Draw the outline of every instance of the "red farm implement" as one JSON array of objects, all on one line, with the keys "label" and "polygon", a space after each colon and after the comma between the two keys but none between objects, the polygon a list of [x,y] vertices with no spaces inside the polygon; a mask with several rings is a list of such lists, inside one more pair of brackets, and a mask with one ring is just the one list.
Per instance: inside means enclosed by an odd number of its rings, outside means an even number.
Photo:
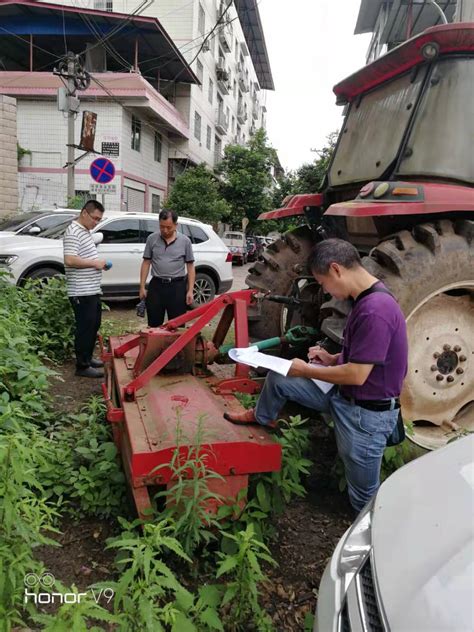
[{"label": "red farm implement", "polygon": [[[173,486],[173,471],[170,465],[179,441],[179,453],[184,459],[194,451],[200,426],[205,438],[199,450],[206,455],[206,467],[220,476],[210,479],[208,485],[215,494],[235,502],[247,488],[250,474],[280,470],[282,448],[262,427],[233,425],[223,419],[223,412],[230,410],[238,410],[242,407],[233,393],[240,392],[257,393],[260,383],[249,378],[249,367],[235,364],[233,377],[220,379],[208,368],[219,356],[219,349],[234,321],[235,346],[248,346],[247,308],[256,301],[256,290],[244,290],[223,295],[210,302],[166,323],[161,328],[148,328],[136,334],[110,338],[109,349],[103,351],[106,369],[106,378],[103,388],[108,420],[112,425],[115,444],[121,454],[126,474],[140,517],[151,504],[149,486]],[[221,312],[221,317],[211,341],[206,341],[202,334],[203,328]],[[209,512],[217,508],[210,506]]]}]

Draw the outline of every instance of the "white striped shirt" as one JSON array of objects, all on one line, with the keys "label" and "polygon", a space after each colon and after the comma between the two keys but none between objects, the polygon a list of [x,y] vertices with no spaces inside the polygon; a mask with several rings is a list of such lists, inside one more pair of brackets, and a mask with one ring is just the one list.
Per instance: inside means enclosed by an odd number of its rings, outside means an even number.
[{"label": "white striped shirt", "polygon": [[[65,231],[63,242],[63,246],[64,256],[70,255],[74,256],[78,256],[84,259],[98,259],[98,252],[90,231],[84,227],[77,221],[72,221]],[[67,288],[68,296],[81,296],[96,295],[101,293],[101,283],[102,271],[94,268],[73,268],[65,265]]]}]

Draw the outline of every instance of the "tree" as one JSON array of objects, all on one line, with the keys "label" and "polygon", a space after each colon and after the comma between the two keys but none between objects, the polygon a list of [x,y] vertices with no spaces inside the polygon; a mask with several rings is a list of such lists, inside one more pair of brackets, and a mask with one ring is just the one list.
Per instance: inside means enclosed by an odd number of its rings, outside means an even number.
[{"label": "tree", "polygon": [[[290,171],[285,173],[278,177],[277,185],[274,189],[272,199],[272,208],[276,209],[283,206],[283,200],[288,196],[307,193],[315,193],[320,189],[331,160],[337,140],[337,133],[333,132],[327,138],[327,145],[320,149],[311,150],[318,155],[318,158],[311,163],[304,164],[295,171]],[[262,231],[278,230],[282,232],[292,229],[306,221],[304,216],[298,216],[277,220],[271,220],[261,223],[267,226]]]},{"label": "tree", "polygon": [[249,220],[249,229],[255,225],[259,214],[272,208],[272,169],[276,162],[276,151],[268,145],[265,129],[259,129],[244,146],[238,145],[227,145],[224,150],[224,157],[217,170],[223,177],[221,188],[224,197],[232,209],[226,219],[236,228],[241,226],[242,219],[246,216]]},{"label": "tree", "polygon": [[329,166],[336,145],[338,133],[334,132],[327,136],[327,145],[320,149],[312,149],[313,152],[317,154],[318,158],[311,163],[304,164],[296,171],[295,178],[295,187],[293,193],[314,193],[320,190],[322,183]]},{"label": "tree", "polygon": [[220,193],[218,181],[212,172],[207,169],[204,163],[194,167],[190,167],[181,175],[177,177],[176,181],[164,206],[176,211],[179,215],[193,217],[207,223],[215,224],[230,213],[230,207]]}]

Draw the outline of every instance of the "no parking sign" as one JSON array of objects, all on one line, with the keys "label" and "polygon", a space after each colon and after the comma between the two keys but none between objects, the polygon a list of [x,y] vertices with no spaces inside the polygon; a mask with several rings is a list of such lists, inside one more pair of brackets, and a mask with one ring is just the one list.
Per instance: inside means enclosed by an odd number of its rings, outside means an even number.
[{"label": "no parking sign", "polygon": [[115,167],[109,159],[102,157],[96,159],[91,163],[90,168],[90,174],[93,180],[98,183],[103,184],[109,183],[114,179],[115,175]]}]

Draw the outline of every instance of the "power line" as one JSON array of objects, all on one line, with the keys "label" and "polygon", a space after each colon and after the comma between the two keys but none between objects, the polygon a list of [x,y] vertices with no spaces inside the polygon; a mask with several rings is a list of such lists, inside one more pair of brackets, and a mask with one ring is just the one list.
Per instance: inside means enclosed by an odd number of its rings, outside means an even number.
[{"label": "power line", "polygon": [[65,51],[65,55],[67,55],[68,51],[66,34],[65,21],[64,7],[62,7],[62,16],[63,32]]},{"label": "power line", "polygon": [[1,26],[0,25],[0,30],[9,35],[21,40],[21,41],[29,46],[30,45],[44,53],[52,57],[57,61],[61,59],[64,56],[59,56],[33,43],[21,36]]},{"label": "power line", "polygon": [[[91,78],[97,85],[103,89],[106,93],[116,104],[120,105],[123,109],[129,113],[134,116],[135,114],[133,110],[124,104],[119,100],[115,96],[102,82],[91,74]],[[153,131],[161,134],[165,133],[167,135],[168,129],[164,124],[161,128],[152,124],[146,119],[139,119],[143,121],[144,125],[149,128]],[[167,137],[168,144],[174,146],[176,150],[183,155],[183,157],[189,160],[191,159],[189,155],[183,151],[180,147],[167,136]]]},{"label": "power line", "polygon": [[[89,51],[99,46],[105,42],[112,37],[118,34],[134,17],[138,17],[141,13],[143,11],[153,4],[154,0],[144,0],[132,13],[128,14],[126,18],[112,29],[105,37],[100,37],[96,43],[88,49]],[[85,49],[78,54],[84,54],[87,49]]]},{"label": "power line", "polygon": [[[227,5],[223,12],[218,18],[214,26],[204,39],[193,59],[188,63],[188,67],[192,65],[199,55],[203,48],[206,43],[220,24],[223,23],[223,19],[225,15],[230,8],[232,4],[233,0],[229,0]],[[167,85],[166,87],[169,88],[171,84],[176,83],[178,79],[182,74],[186,68],[182,68],[176,75]]]}]

